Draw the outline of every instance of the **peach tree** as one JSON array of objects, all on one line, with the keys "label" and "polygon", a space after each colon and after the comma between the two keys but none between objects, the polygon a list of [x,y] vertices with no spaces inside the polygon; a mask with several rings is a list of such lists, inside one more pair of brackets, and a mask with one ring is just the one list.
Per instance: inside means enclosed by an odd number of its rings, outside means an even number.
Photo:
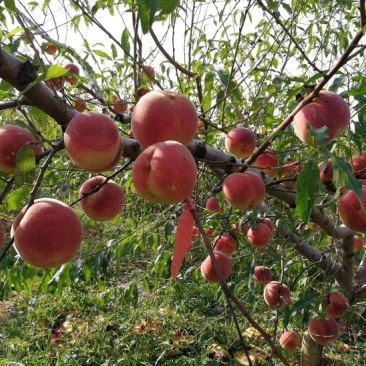
[{"label": "peach tree", "polygon": [[[282,1],[262,0],[212,2],[167,0],[105,1],[35,1],[27,3],[8,0],[1,4],[0,90],[1,94],[0,161],[1,244],[1,296],[5,299],[13,289],[26,291],[35,277],[43,277],[42,291],[56,291],[76,279],[109,270],[134,257],[134,242],[156,240],[164,232],[167,243],[152,246],[160,264],[158,276],[173,277],[172,282],[197,275],[220,286],[238,331],[245,353],[247,349],[240,330],[248,324],[260,332],[278,364],[290,365],[297,357],[304,366],[320,365],[324,346],[338,339],[345,324],[365,322],[366,260],[362,239],[366,232],[365,143],[366,133],[364,35],[366,24],[365,0]],[[122,228],[99,254],[84,248],[82,229],[97,221]],[[255,280],[263,289],[263,296],[235,295]],[[276,322],[269,330],[256,311],[259,300]],[[203,253],[202,263],[188,269],[186,258],[193,251]],[[102,253],[104,265],[95,266],[94,258]],[[133,219],[135,228],[122,225]],[[247,352],[248,364],[253,364]]]}]

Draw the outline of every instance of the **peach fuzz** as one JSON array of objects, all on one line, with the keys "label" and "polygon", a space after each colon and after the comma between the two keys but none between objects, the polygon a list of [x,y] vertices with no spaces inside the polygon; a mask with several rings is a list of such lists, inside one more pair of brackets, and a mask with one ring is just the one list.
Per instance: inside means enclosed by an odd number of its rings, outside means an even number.
[{"label": "peach fuzz", "polygon": [[277,306],[282,307],[286,305],[290,302],[291,298],[291,294],[290,290],[287,285],[284,284],[276,281],[271,281],[265,286],[263,294],[264,296],[265,302],[271,307],[275,307]]},{"label": "peach fuzz", "polygon": [[[341,197],[338,203],[338,213],[343,223],[349,228],[355,231],[366,233],[366,217],[357,195],[354,191],[349,190]],[[363,185],[362,192],[362,197],[363,205],[366,206],[366,187]]]},{"label": "peach fuzz", "polygon": [[255,282],[259,284],[264,285],[268,284],[272,279],[272,272],[270,268],[266,266],[256,266],[254,269],[254,275],[253,277]]},{"label": "peach fuzz", "polygon": [[354,246],[353,244],[354,251],[358,251],[363,249],[364,247],[363,239],[359,236],[358,235],[354,235]]},{"label": "peach fuzz", "polygon": [[16,125],[5,125],[0,128],[0,170],[6,173],[13,173],[17,170],[16,161],[16,157],[20,149],[24,146],[28,144],[32,147],[34,152],[36,156],[42,153],[43,149],[34,136],[29,130],[20,127]]},{"label": "peach fuzz", "polygon": [[124,205],[124,194],[122,188],[116,183],[110,180],[103,184],[95,193],[87,194],[98,188],[98,186],[105,182],[105,177],[101,176],[95,176],[85,181],[80,188],[79,193],[79,198],[85,197],[80,202],[81,208],[86,215],[93,220],[98,221],[108,221],[119,215]]},{"label": "peach fuzz", "polygon": [[366,176],[366,151],[364,151],[359,154],[353,155],[350,161],[350,162],[352,166],[354,175],[358,178],[365,178]]},{"label": "peach fuzz", "polygon": [[326,314],[334,318],[339,318],[345,315],[348,311],[350,307],[349,302],[345,295],[342,292],[338,291],[334,291],[327,295],[324,300],[326,303]]},{"label": "peach fuzz", "polygon": [[223,184],[222,191],[224,196],[227,201],[232,207],[244,210],[251,210],[259,206],[259,205],[263,200],[265,196],[265,188],[264,184],[262,180],[259,176],[252,172],[247,171],[243,173],[234,173],[225,178]]},{"label": "peach fuzz", "polygon": [[324,168],[324,162],[320,162],[318,165],[320,175],[320,179],[322,183],[328,183],[332,181],[333,179],[333,163],[332,159],[328,159],[327,164]]},{"label": "peach fuzz", "polygon": [[113,121],[106,115],[96,112],[89,112],[88,111],[79,114],[73,118],[67,126],[64,136],[65,149],[70,158],[79,166],[86,171],[95,172],[102,172],[113,169],[117,166],[122,155],[123,149],[122,141],[117,127]]},{"label": "peach fuzz", "polygon": [[214,240],[214,250],[216,251],[220,251],[228,255],[229,256],[233,254],[235,252],[236,248],[236,241],[234,237],[232,235],[228,234],[223,234],[223,235],[215,237]]},{"label": "peach fuzz", "polygon": [[272,237],[272,233],[270,228],[265,224],[263,223],[259,223],[256,227],[255,229],[249,228],[248,232],[247,233],[247,238],[250,243],[255,247],[258,248],[262,248],[267,246],[270,242]]},{"label": "peach fuzz", "polygon": [[5,229],[3,224],[1,220],[0,223],[0,250],[3,246],[5,241]]},{"label": "peach fuzz", "polygon": [[197,114],[193,103],[186,97],[179,93],[171,91],[151,91],[142,97],[136,105],[132,115],[131,125],[133,134],[140,145],[145,148],[155,143],[170,140],[178,141],[184,145],[188,145],[193,139],[197,131]]},{"label": "peach fuzz", "polygon": [[[218,251],[214,251],[214,255],[219,267],[224,280],[232,273],[232,263],[229,257],[225,253]],[[218,283],[219,281],[219,277],[214,265],[212,261],[210,255],[202,262],[201,267],[201,272],[203,277],[208,281]]]},{"label": "peach fuzz", "polygon": [[311,134],[307,124],[310,124],[315,130],[323,127],[328,127],[328,138],[320,145],[324,146],[335,140],[340,135],[347,130],[350,122],[350,110],[348,105],[341,96],[329,91],[321,91],[318,96],[314,98],[312,102],[304,106],[295,116],[293,120],[294,128],[297,135],[302,141],[312,146],[316,146],[319,144]]},{"label": "peach fuzz", "polygon": [[206,209],[210,212],[220,212],[221,210],[218,199],[215,197],[210,197],[206,202]]},{"label": "peach fuzz", "polygon": [[196,163],[191,153],[185,146],[178,142],[174,141],[166,141],[151,145],[140,154],[133,165],[132,174],[133,182],[138,194],[147,200],[153,203],[170,204],[175,204],[191,196],[196,183],[197,173],[197,168]]},{"label": "peach fuzz", "polygon": [[279,167],[278,155],[276,153],[264,152],[258,156],[253,165],[255,167],[259,169],[261,169],[262,172],[270,177],[275,178],[277,175],[277,169],[275,169]]},{"label": "peach fuzz", "polygon": [[228,152],[236,157],[241,158],[246,158],[250,156],[253,152],[256,146],[256,138],[253,132],[247,128],[241,127],[237,127],[230,131],[227,135],[225,139],[225,147],[228,151]]},{"label": "peach fuzz", "polygon": [[336,320],[330,316],[326,316],[322,320],[319,316],[315,316],[310,320],[308,328],[309,333],[312,339],[317,343],[321,345],[325,345],[335,340],[339,337],[340,331],[339,326]]},{"label": "peach fuzz", "polygon": [[81,245],[83,233],[81,221],[71,207],[60,201],[49,198],[36,199],[34,203],[26,212],[26,207],[21,211],[16,218],[12,226],[11,233],[14,238],[14,245],[17,252],[24,261],[32,265],[42,268],[48,268],[57,267],[69,261],[75,257]]},{"label": "peach fuzz", "polygon": [[300,344],[301,343],[301,339],[298,333],[297,333],[293,331],[285,331],[281,336],[279,340],[279,342],[282,348],[289,351],[295,351]]}]

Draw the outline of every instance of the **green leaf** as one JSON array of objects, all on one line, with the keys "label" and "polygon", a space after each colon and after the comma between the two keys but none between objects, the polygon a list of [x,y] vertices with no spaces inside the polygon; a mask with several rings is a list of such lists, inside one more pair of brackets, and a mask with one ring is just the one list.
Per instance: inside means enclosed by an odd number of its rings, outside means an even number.
[{"label": "green leaf", "polygon": [[177,8],[179,4],[179,0],[160,0],[158,3],[158,10],[160,10],[160,13],[163,14],[169,14],[171,13]]},{"label": "green leaf", "polygon": [[16,159],[16,163],[17,169],[14,175],[15,181],[18,185],[22,185],[26,183],[30,183],[34,181],[35,177],[35,165],[36,167],[35,153],[31,145],[24,145],[18,152]]},{"label": "green leaf", "polygon": [[17,189],[10,194],[8,196],[5,202],[6,206],[9,211],[19,211],[22,209],[26,202],[28,198],[30,191],[32,187],[27,185],[25,185]]},{"label": "green leaf", "polygon": [[328,130],[329,130],[327,126],[322,127],[318,129],[313,128],[312,126],[308,124],[307,127],[308,128],[310,129],[311,136],[315,138],[316,142],[320,145],[321,145],[325,142],[326,142],[329,136]]},{"label": "green leaf", "polygon": [[296,208],[299,218],[308,224],[312,209],[315,203],[316,193],[320,180],[318,165],[314,160],[310,160],[305,166],[299,175],[297,181],[296,187],[297,191],[296,200]]},{"label": "green leaf", "polygon": [[101,50],[94,50],[93,52],[100,57],[105,58],[106,58],[111,61],[112,61],[112,58],[105,52]]},{"label": "green leaf", "polygon": [[333,179],[336,186],[345,185],[349,189],[355,192],[361,201],[362,197],[362,185],[360,181],[354,177],[352,167],[349,162],[343,161],[337,158],[334,158],[333,171]]},{"label": "green leaf", "polygon": [[124,54],[124,58],[126,59],[130,53],[130,52],[129,34],[127,28],[125,28],[122,33],[121,40],[122,50],[123,48]]},{"label": "green leaf", "polygon": [[48,69],[46,75],[45,80],[49,80],[54,78],[59,77],[68,73],[68,70],[63,67],[59,65],[51,65]]},{"label": "green leaf", "polygon": [[16,12],[17,9],[16,8],[15,1],[13,0],[6,0],[4,1],[6,9],[10,12]]},{"label": "green leaf", "polygon": [[158,0],[138,0],[137,3],[138,10],[138,14],[140,18],[143,34],[149,33],[148,32],[152,25],[154,21],[156,11],[158,10],[158,6],[159,2]]},{"label": "green leaf", "polygon": [[5,40],[22,31],[23,31],[23,28],[22,27],[18,27],[14,29],[8,33],[4,36],[4,40]]}]

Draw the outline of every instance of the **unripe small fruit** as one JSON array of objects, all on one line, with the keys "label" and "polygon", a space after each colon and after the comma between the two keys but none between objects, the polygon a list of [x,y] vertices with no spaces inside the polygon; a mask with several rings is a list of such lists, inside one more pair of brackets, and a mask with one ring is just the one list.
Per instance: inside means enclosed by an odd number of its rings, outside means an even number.
[{"label": "unripe small fruit", "polygon": [[[207,280],[211,282],[219,283],[219,276],[209,255],[201,264],[201,272],[203,277]],[[223,277],[225,280],[232,272],[232,263],[229,257],[223,252],[215,251],[214,254],[215,257]]]},{"label": "unripe small fruit", "polygon": [[311,337],[315,342],[321,345],[325,345],[335,340],[339,337],[340,331],[339,326],[336,320],[329,316],[324,317],[326,318],[320,319],[318,315],[311,319],[308,328],[308,330]]},{"label": "unripe small fruit", "polygon": [[293,331],[285,331],[281,336],[279,340],[279,342],[282,348],[289,351],[295,351],[301,342],[301,338],[300,338],[299,334]]}]

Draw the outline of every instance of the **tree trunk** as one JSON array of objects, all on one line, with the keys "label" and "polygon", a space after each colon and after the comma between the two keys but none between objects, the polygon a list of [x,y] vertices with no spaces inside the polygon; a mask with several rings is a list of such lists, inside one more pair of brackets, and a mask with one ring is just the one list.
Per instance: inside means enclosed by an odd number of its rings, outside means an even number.
[{"label": "tree trunk", "polygon": [[301,349],[301,365],[304,366],[320,366],[322,361],[322,354],[323,346],[320,345],[313,341],[308,331],[306,332],[305,332],[303,337]]}]

